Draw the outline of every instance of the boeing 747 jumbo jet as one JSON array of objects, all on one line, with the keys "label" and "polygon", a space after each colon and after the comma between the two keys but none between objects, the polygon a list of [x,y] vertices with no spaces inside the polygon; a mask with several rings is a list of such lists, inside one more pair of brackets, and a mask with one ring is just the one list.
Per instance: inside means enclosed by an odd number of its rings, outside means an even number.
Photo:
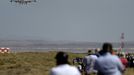
[{"label": "boeing 747 jumbo jet", "polygon": [[28,4],[26,3],[36,2],[36,0],[12,0],[9,2],[13,2],[21,4]]}]

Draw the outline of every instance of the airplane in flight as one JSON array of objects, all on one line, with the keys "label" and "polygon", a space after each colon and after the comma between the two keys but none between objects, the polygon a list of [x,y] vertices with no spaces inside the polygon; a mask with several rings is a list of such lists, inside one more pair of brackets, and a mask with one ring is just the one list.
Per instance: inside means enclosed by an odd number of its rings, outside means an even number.
[{"label": "airplane in flight", "polygon": [[9,2],[13,2],[21,4],[28,4],[26,3],[36,2],[36,0],[12,0]]}]

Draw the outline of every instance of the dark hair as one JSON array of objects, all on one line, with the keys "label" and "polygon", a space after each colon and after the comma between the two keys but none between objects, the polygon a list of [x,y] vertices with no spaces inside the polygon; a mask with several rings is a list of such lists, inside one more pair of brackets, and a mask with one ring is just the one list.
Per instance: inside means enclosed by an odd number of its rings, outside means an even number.
[{"label": "dark hair", "polygon": [[102,50],[105,52],[112,52],[112,44],[107,42],[103,44]]},{"label": "dark hair", "polygon": [[68,60],[68,54],[64,52],[58,52],[56,55],[55,59],[57,60],[57,64],[59,65],[60,64],[68,64],[69,63]]},{"label": "dark hair", "polygon": [[92,50],[88,50],[88,55],[91,55],[92,54]]}]

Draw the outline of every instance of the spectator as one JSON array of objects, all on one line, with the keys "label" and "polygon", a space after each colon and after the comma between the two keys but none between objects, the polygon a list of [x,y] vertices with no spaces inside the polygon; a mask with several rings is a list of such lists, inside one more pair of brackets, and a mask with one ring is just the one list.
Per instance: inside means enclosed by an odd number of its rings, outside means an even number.
[{"label": "spectator", "polygon": [[124,71],[124,67],[119,58],[115,55],[113,55],[111,54],[113,50],[112,48],[112,44],[108,43],[104,43],[103,46],[101,53],[101,56],[96,60],[95,65],[95,69],[98,70],[98,75],[122,75],[123,71]]},{"label": "spectator", "polygon": [[125,54],[121,53],[120,55],[120,59],[125,68],[125,70],[128,66],[128,61],[125,57]]},{"label": "spectator", "polygon": [[98,58],[100,55],[100,49],[98,47],[96,50],[95,48],[95,53],[94,53]]},{"label": "spectator", "polygon": [[81,75],[79,71],[76,67],[69,65],[68,59],[68,55],[66,53],[62,52],[58,52],[55,58],[56,60],[56,64],[57,66],[51,69],[50,75]]},{"label": "spectator", "polygon": [[84,57],[83,63],[85,66],[85,75],[88,75],[93,74],[98,72],[95,70],[94,69],[94,64],[97,58],[97,56],[93,54],[91,50],[89,50],[88,53],[88,55]]},{"label": "spectator", "polygon": [[128,61],[128,67],[130,67],[130,62],[131,56],[130,58],[130,53],[128,53],[126,54],[126,58]]},{"label": "spectator", "polygon": [[77,57],[74,59],[73,60],[73,65],[77,65],[79,71],[82,73],[84,68],[83,62],[83,58]]},{"label": "spectator", "polygon": [[130,67],[133,68],[134,68],[134,55],[132,54],[130,54]]}]

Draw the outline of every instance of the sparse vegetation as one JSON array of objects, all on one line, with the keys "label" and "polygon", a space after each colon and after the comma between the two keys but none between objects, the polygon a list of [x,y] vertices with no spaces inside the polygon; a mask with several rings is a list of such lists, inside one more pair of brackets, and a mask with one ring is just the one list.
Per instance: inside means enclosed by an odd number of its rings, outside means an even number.
[{"label": "sparse vegetation", "polygon": [[[49,72],[51,68],[55,66],[55,62],[54,57],[56,53],[57,52],[22,52],[20,53],[16,53],[4,54],[0,54],[0,75],[49,75]],[[70,62],[71,62],[73,58],[78,57],[82,57],[86,54],[79,54],[69,53],[70,58]],[[134,69],[127,69],[125,73],[125,75],[133,75],[134,71]]]}]

